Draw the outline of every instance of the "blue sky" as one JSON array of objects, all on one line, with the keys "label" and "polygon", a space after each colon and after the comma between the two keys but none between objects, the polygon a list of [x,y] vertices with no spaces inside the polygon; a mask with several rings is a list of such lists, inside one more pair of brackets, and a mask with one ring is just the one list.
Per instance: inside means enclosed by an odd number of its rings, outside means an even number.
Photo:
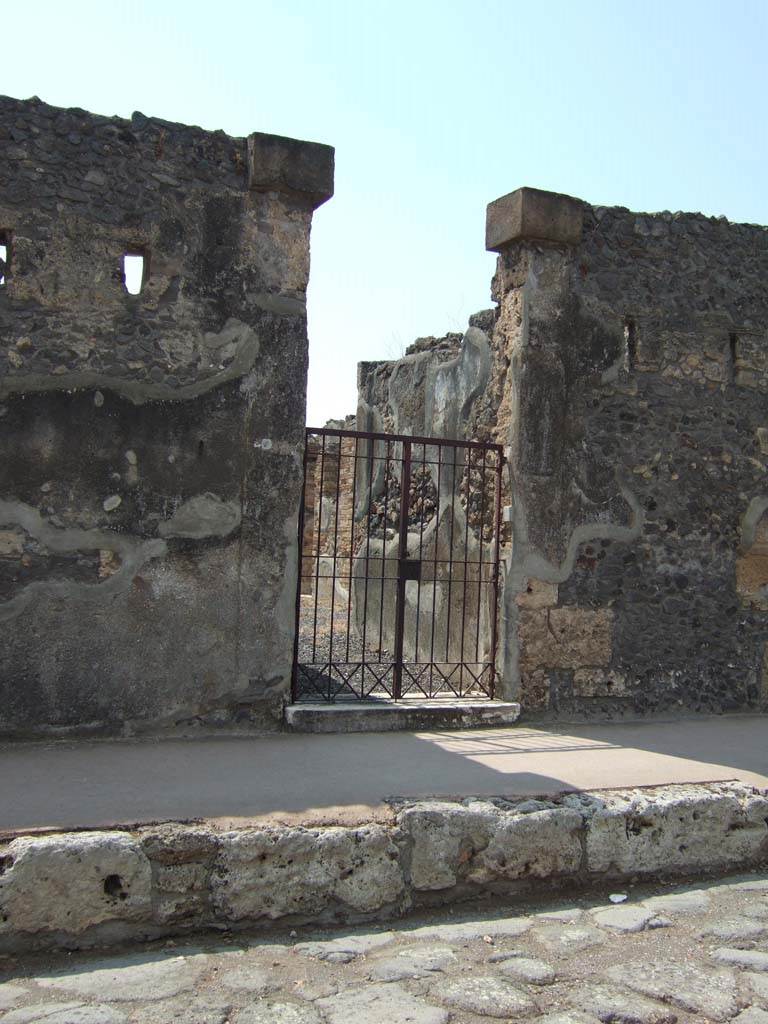
[{"label": "blue sky", "polygon": [[130,117],[132,110],[241,135],[257,130],[328,142],[337,149],[336,196],[315,214],[309,306],[310,354],[309,421],[314,425],[355,410],[355,364],[362,359],[394,358],[417,336],[463,330],[469,313],[488,307],[494,258],[483,250],[485,205],[522,184],[564,192],[595,203],[624,205],[637,210],[697,210],[739,221],[768,223],[768,69],[768,0],[580,0],[434,0],[259,2],[55,2],[40,0],[4,8],[0,91],[20,98],[36,94],[48,102]]}]

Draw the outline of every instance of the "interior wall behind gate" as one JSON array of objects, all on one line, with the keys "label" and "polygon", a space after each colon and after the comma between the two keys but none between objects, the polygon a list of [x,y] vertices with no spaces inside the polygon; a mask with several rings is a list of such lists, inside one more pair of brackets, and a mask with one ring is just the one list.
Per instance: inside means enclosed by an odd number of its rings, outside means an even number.
[{"label": "interior wall behind gate", "polygon": [[[297,565],[295,534],[301,485],[307,356],[306,305],[311,212],[333,193],[333,149],[259,133],[240,139],[135,114],[129,121],[0,97],[0,241],[8,254],[0,294],[0,734],[26,735],[87,730],[113,732],[180,726],[273,726],[289,684]],[[139,294],[130,294],[124,274],[126,255],[144,263]]]}]

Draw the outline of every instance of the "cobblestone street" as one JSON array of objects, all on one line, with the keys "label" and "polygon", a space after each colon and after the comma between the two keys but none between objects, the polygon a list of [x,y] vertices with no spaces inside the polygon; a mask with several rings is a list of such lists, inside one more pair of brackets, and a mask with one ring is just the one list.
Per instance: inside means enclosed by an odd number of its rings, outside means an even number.
[{"label": "cobblestone street", "polygon": [[[315,1024],[466,1024],[488,1018],[534,1020],[547,1024],[669,1024],[702,1021],[768,1024],[768,874],[728,879],[696,887],[639,887],[522,908],[513,917],[477,907],[414,917],[387,926],[327,931],[281,931],[267,937],[237,934],[166,942],[106,955],[78,953],[0,960],[0,1018],[4,1024]],[[623,902],[611,902],[610,895],[629,897]]]}]

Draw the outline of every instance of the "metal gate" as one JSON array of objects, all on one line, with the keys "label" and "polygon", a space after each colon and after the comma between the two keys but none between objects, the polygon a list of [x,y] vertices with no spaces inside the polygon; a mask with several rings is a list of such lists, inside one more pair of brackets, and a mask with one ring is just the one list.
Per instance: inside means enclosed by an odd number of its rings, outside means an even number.
[{"label": "metal gate", "polygon": [[449,699],[494,696],[499,567],[502,449],[497,444],[314,428],[306,431],[303,496],[299,524],[300,575],[296,605],[296,635],[292,684],[292,701],[326,701],[360,699]]}]

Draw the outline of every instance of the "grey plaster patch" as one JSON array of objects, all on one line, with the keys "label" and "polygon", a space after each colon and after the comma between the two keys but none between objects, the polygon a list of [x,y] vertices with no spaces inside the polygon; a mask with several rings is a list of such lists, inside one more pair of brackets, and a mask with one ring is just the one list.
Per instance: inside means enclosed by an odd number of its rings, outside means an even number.
[{"label": "grey plaster patch", "polygon": [[768,496],[762,495],[751,499],[741,521],[741,547],[744,551],[750,549],[755,544],[757,526],[768,508]]},{"label": "grey plaster patch", "polygon": [[37,976],[33,979],[43,988],[52,988],[77,994],[84,997],[97,997],[109,1002],[118,1002],[136,1000],[159,1000],[179,995],[192,989],[206,967],[205,956],[189,957],[164,957],[153,954],[132,954],[107,960],[94,962],[59,974]]},{"label": "grey plaster patch", "polygon": [[[430,368],[425,389],[425,427],[429,435],[444,437],[462,437],[470,409],[477,396],[485,389],[490,375],[491,364],[490,345],[487,335],[480,328],[470,326],[464,335],[459,355],[454,359]],[[389,384],[393,405],[396,409],[395,371]]]},{"label": "grey plaster patch", "polygon": [[587,984],[579,987],[577,991],[569,994],[569,1000],[574,1007],[597,1018],[605,1024],[676,1024],[677,1015],[671,1008],[637,994],[598,984]]},{"label": "grey plaster patch", "polygon": [[523,990],[500,978],[490,975],[458,978],[442,981],[432,986],[429,994],[449,1007],[483,1016],[498,1018],[511,1018],[531,1015],[538,1009],[533,999]]},{"label": "grey plaster patch", "polygon": [[722,963],[749,969],[751,971],[768,972],[768,952],[757,950],[743,950],[725,947],[720,947],[712,952],[713,959]]},{"label": "grey plaster patch", "polygon": [[144,541],[120,533],[103,530],[61,529],[46,522],[35,508],[20,502],[0,500],[0,525],[18,525],[53,553],[108,550],[120,555],[121,567],[105,580],[92,584],[67,581],[36,581],[26,585],[16,596],[0,605],[0,622],[9,620],[24,612],[37,597],[45,595],[69,599],[102,601],[107,597],[123,592],[129,588],[134,578],[146,563],[167,553],[167,546],[163,540],[155,539]]},{"label": "grey plaster patch", "polygon": [[733,972],[724,970],[707,970],[688,964],[672,963],[667,961],[613,966],[605,972],[607,978],[645,996],[659,999],[689,1013],[702,1014],[716,1021],[726,1021],[738,1011],[736,980]]},{"label": "grey plaster patch", "polygon": [[241,520],[241,511],[239,503],[235,501],[225,501],[210,492],[195,496],[182,503],[168,520],[160,523],[158,527],[159,536],[166,538],[203,539],[211,537],[223,538],[229,536],[239,527]]},{"label": "grey plaster patch", "polygon": [[325,1016],[329,1024],[360,1024],[364,1022],[385,1022],[389,1024],[448,1024],[450,1016],[446,1010],[433,1006],[410,994],[407,990],[396,983],[379,983],[345,990],[326,999],[317,1000],[316,1004]]}]

